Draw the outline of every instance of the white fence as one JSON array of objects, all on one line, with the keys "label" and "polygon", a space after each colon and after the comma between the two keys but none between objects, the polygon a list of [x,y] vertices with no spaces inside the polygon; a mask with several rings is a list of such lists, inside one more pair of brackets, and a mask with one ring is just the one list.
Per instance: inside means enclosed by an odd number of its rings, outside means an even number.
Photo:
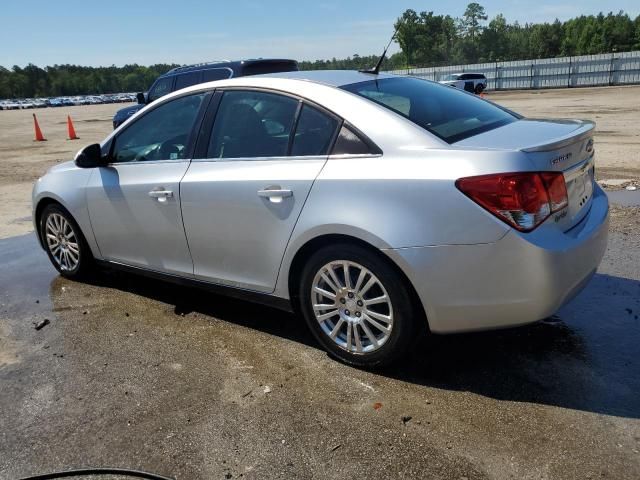
[{"label": "white fence", "polygon": [[593,55],[489,63],[395,70],[391,73],[416,76],[436,81],[442,80],[447,74],[465,72],[482,73],[487,77],[489,90],[560,88],[640,84],[640,51],[627,52]]}]

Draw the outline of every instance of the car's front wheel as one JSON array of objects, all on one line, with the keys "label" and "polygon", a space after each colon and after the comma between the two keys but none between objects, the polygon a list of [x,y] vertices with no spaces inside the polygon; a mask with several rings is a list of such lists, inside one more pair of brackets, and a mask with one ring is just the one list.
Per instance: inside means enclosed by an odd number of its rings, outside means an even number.
[{"label": "car's front wheel", "polygon": [[475,92],[478,96],[479,95],[483,92],[485,87],[484,86],[483,84],[477,84],[475,88]]},{"label": "car's front wheel", "polygon": [[71,278],[77,278],[87,273],[92,265],[93,257],[80,229],[69,213],[62,207],[56,204],[46,206],[40,217],[40,234],[43,244],[51,262],[61,275]]},{"label": "car's front wheel", "polygon": [[406,353],[417,336],[418,315],[404,279],[381,255],[359,246],[348,244],[325,247],[311,256],[303,270],[299,297],[301,309],[313,334],[327,351],[346,363],[362,367],[379,367],[393,362]]}]

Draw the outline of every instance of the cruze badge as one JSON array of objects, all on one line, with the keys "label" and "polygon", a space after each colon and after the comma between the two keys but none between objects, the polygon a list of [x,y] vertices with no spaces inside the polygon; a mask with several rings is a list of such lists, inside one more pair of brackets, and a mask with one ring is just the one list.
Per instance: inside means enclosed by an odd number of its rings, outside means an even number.
[{"label": "cruze badge", "polygon": [[572,153],[566,153],[568,154],[561,155],[551,160],[551,165],[555,166],[563,162],[568,160],[572,157]]}]

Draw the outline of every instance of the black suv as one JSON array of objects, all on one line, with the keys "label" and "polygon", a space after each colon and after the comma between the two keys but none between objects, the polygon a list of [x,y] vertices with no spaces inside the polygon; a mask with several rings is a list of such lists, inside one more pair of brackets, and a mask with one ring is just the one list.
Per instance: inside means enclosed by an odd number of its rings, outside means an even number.
[{"label": "black suv", "polygon": [[196,84],[225,79],[233,77],[294,71],[298,71],[298,65],[295,60],[283,59],[250,59],[252,60],[211,62],[175,68],[157,78],[149,89],[147,94],[137,93],[138,104],[118,110],[113,118],[113,124],[114,130],[132,115],[148,104],[171,92]]}]

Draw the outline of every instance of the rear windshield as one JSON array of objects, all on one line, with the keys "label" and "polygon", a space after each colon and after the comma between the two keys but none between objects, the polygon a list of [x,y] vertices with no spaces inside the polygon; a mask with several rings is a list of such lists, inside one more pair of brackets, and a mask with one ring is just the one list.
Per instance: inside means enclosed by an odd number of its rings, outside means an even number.
[{"label": "rear windshield", "polygon": [[380,79],[347,85],[342,88],[383,106],[401,115],[447,142],[453,143],[516,121],[518,117],[490,103],[457,89],[420,79],[409,77]]}]

